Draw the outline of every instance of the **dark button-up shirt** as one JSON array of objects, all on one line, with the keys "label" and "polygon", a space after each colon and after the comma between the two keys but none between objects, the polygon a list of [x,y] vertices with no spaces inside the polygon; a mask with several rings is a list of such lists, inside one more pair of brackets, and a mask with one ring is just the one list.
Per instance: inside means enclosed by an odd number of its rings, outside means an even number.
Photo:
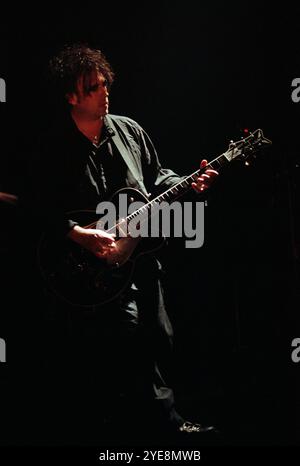
[{"label": "dark button-up shirt", "polygon": [[139,124],[126,117],[107,115],[104,120],[101,146],[97,149],[94,144],[79,131],[71,117],[66,118],[63,124],[57,124],[41,139],[34,157],[30,164],[29,177],[30,186],[26,193],[26,202],[35,217],[40,220],[43,228],[49,227],[56,233],[65,235],[74,225],[72,217],[67,213],[75,210],[92,209],[96,210],[97,204],[105,198],[109,198],[114,190],[127,186],[137,188],[146,196],[155,195],[169,188],[182,179],[171,170],[162,168],[155,149],[149,137]]}]

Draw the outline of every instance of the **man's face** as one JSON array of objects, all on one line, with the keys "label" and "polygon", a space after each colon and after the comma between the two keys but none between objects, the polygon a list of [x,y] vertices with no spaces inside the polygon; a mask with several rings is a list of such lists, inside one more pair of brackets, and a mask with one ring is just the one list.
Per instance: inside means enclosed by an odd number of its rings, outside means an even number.
[{"label": "man's face", "polygon": [[93,71],[88,79],[89,83],[87,91],[84,90],[84,86],[83,77],[80,77],[77,83],[77,89],[76,93],[69,94],[67,97],[68,101],[72,106],[73,110],[78,114],[85,118],[92,120],[96,120],[108,113],[108,109],[109,107],[107,81],[103,74],[97,71]]}]

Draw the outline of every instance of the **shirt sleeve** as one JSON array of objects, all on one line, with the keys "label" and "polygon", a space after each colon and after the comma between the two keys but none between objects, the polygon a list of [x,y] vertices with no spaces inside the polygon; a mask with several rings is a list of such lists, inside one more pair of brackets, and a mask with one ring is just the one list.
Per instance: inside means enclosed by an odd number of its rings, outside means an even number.
[{"label": "shirt sleeve", "polygon": [[176,173],[172,170],[168,168],[163,168],[161,164],[156,150],[153,143],[147,133],[140,127],[140,142],[142,150],[142,160],[144,180],[146,185],[148,189],[156,194],[159,194],[183,180],[186,176],[181,176]]}]

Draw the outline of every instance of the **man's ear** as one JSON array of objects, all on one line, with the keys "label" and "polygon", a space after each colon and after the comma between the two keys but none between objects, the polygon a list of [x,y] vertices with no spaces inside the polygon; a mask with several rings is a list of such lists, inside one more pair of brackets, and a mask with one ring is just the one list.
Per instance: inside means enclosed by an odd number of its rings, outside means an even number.
[{"label": "man's ear", "polygon": [[78,102],[78,97],[76,93],[67,93],[65,97],[66,97],[67,102],[71,105],[76,105]]}]

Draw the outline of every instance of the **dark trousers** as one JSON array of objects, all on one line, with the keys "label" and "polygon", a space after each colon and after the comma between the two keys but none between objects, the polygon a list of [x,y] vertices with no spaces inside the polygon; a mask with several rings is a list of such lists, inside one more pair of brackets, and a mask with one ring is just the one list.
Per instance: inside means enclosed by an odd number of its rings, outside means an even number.
[{"label": "dark trousers", "polygon": [[74,437],[84,435],[97,436],[109,423],[117,428],[130,426],[152,425],[156,428],[166,423],[180,423],[183,419],[175,412],[172,384],[172,343],[173,333],[171,324],[166,312],[161,284],[159,278],[159,264],[155,261],[141,261],[134,276],[134,286],[110,304],[90,310],[85,310],[68,306],[47,294],[47,310],[44,321],[44,347],[45,361],[42,379],[49,402],[47,409],[50,418],[59,414],[62,430],[68,429]]}]

